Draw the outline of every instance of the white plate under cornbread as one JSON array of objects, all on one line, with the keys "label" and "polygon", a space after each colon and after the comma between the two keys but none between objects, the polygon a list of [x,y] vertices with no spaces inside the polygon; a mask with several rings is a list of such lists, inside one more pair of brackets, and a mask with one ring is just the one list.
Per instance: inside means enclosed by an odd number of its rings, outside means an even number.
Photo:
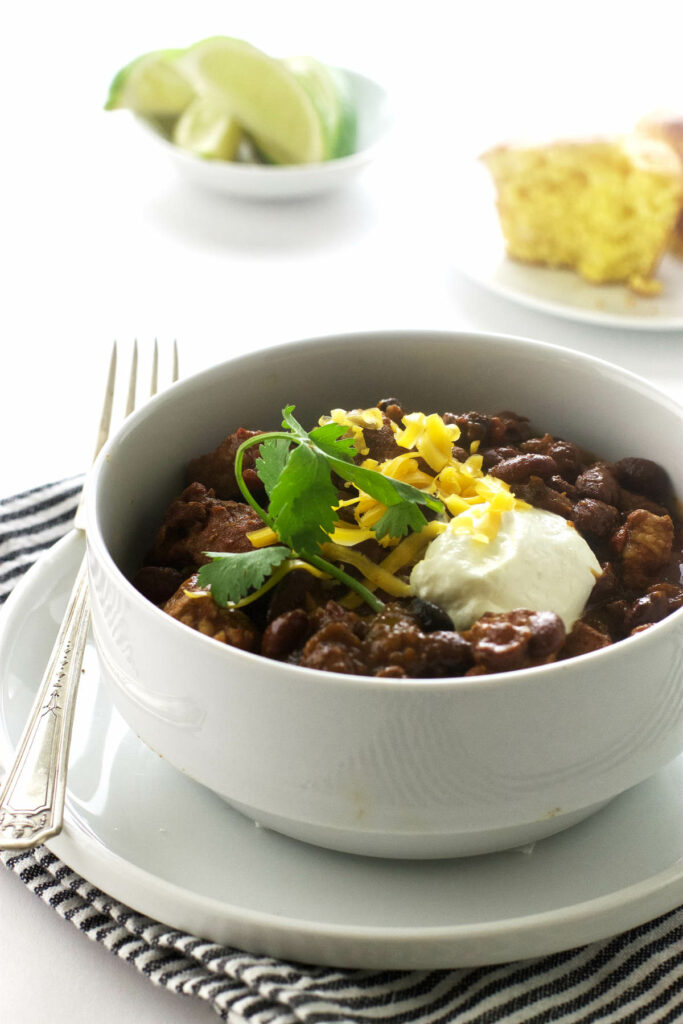
[{"label": "white plate under cornbread", "polygon": [[[683,261],[667,247],[667,224],[675,224],[677,199],[683,198],[683,188],[677,180],[678,159],[665,142],[636,133],[622,141],[583,140],[544,146],[495,146],[479,162],[463,170],[458,193],[466,199],[458,211],[459,227],[455,259],[460,270],[482,285],[523,304],[574,319],[623,328],[670,330],[683,326]],[[596,247],[573,253],[583,227]],[[578,223],[587,202],[594,203],[585,225]],[[572,179],[584,176],[591,184],[582,191]],[[620,262],[634,265],[619,281]],[[620,164],[628,165],[623,179],[619,176]],[[639,257],[638,249],[641,242],[645,257]],[[603,236],[595,238],[589,232],[597,230]],[[574,260],[574,269],[561,265]]]}]

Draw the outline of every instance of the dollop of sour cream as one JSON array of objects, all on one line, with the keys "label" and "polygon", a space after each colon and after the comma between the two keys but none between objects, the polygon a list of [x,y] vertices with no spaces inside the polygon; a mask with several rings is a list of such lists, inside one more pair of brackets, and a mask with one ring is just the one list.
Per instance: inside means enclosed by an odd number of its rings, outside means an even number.
[{"label": "dollop of sour cream", "polygon": [[424,557],[412,570],[410,582],[414,595],[441,606],[450,616],[457,630],[467,629],[486,612],[500,613],[520,609],[554,611],[562,620],[568,633],[582,612],[601,568],[590,547],[571,524],[554,513],[530,507],[502,512],[498,532],[488,543],[483,543],[470,532],[458,532],[455,520],[429,544]]}]

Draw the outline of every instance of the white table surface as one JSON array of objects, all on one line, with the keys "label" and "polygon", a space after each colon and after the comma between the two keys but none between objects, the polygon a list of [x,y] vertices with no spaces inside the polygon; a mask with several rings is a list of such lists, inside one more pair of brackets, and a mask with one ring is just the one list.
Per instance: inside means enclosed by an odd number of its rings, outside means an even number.
[{"label": "white table surface", "polygon": [[[3,17],[1,226],[2,296],[0,303],[0,496],[81,472],[88,464],[108,356],[114,338],[126,356],[132,338],[179,342],[185,374],[249,349],[302,337],[368,328],[419,327],[494,331],[548,340],[620,363],[680,400],[683,396],[682,333],[651,333],[594,326],[542,314],[494,296],[460,276],[451,260],[459,163],[498,139],[530,130],[580,130],[629,123],[652,108],[680,104],[680,35],[673,26],[677,2],[648,2],[646,20],[639,4],[575,1],[568,9],[541,2],[459,4],[426,0],[417,5],[353,0],[324,4],[312,0],[170,3],[121,0],[113,5],[43,2],[13,6]],[[112,72],[142,51],[182,44],[216,33],[239,35],[276,54],[303,52],[368,73],[389,87],[398,113],[396,131],[383,156],[346,192],[306,203],[244,204],[194,191],[141,136],[128,114],[101,111]],[[29,893],[15,876],[0,870],[0,1017],[9,1024],[112,1022],[186,1022],[216,1019],[208,1008],[155,989],[143,976],[87,939]]]}]

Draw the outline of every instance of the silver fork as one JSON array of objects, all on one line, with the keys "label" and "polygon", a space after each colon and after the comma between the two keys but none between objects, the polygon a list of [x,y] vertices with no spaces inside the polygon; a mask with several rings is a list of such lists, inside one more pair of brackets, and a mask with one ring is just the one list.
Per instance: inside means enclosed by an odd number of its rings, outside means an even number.
[{"label": "silver fork", "polygon": [[[16,752],[15,759],[0,793],[0,848],[17,850],[33,848],[62,830],[69,750],[77,692],[89,622],[89,607],[86,557],[79,569],[62,623],[28,721]],[[110,434],[116,386],[117,349],[114,343],[93,460],[97,455]],[[129,415],[136,406],[138,367],[138,342],[133,346],[124,415]],[[158,391],[159,351],[155,341],[152,357],[150,396]],[[84,499],[82,493],[74,519],[74,530],[84,533]],[[178,380],[178,351],[174,343],[171,374],[172,381]]]}]

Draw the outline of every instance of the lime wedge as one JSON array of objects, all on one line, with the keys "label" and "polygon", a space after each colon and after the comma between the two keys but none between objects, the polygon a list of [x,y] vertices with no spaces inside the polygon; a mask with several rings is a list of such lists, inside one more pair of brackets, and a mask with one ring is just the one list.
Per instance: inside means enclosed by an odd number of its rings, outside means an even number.
[{"label": "lime wedge", "polygon": [[105,106],[105,110],[128,109],[143,117],[164,120],[176,117],[186,108],[195,95],[193,87],[179,68],[177,61],[184,51],[168,49],[142,55],[121,69],[113,79]]},{"label": "lime wedge", "polygon": [[325,160],[333,159],[348,155],[355,151],[356,133],[356,116],[347,81],[343,73],[331,68],[309,56],[287,57],[283,62],[293,73],[309,95],[315,107],[322,126],[324,140]]},{"label": "lime wedge", "polygon": [[180,59],[181,67],[200,95],[213,94],[221,99],[233,112],[236,119],[267,161],[282,164],[296,164],[318,162],[325,159],[325,143],[323,129],[314,103],[295,75],[283,62],[269,56],[246,42],[228,37],[213,37],[191,46]]},{"label": "lime wedge", "polygon": [[212,95],[196,96],[177,120],[173,132],[172,141],[178,146],[203,158],[231,161],[235,159],[242,137],[242,129],[230,111],[226,108],[224,103],[218,102]]}]

